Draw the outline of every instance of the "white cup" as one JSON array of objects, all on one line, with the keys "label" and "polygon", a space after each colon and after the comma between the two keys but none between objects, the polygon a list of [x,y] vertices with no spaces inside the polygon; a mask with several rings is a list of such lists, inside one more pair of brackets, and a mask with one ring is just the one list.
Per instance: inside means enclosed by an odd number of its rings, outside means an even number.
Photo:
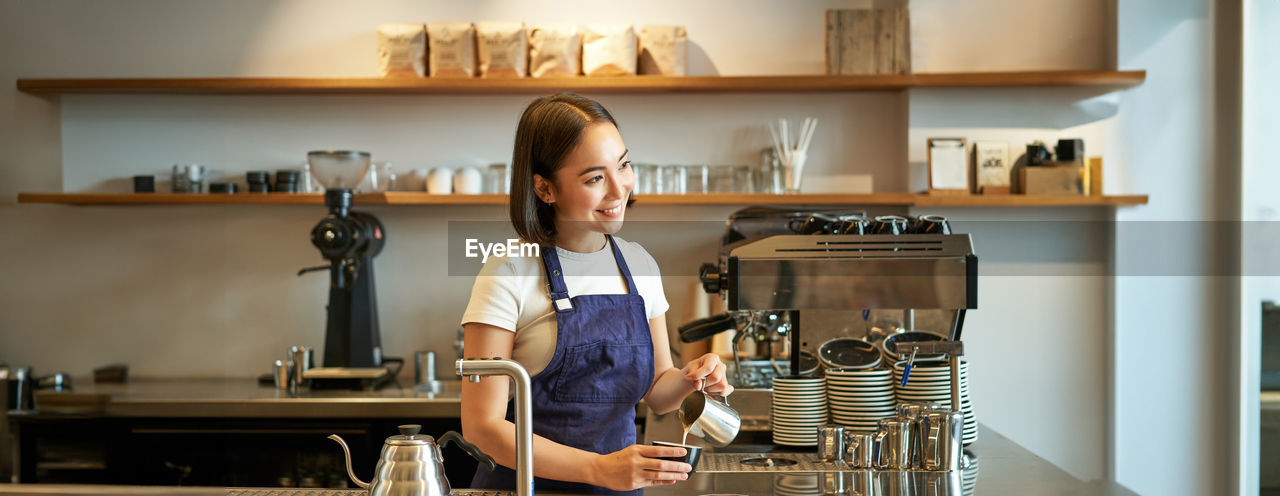
[{"label": "white cup", "polygon": [[451,194],[453,187],[453,173],[452,169],[441,167],[431,169],[426,178],[426,189],[428,193],[437,194]]},{"label": "white cup", "polygon": [[475,168],[466,167],[458,170],[453,177],[453,189],[455,193],[464,194],[478,194],[482,192],[483,186],[483,181],[482,174]]}]

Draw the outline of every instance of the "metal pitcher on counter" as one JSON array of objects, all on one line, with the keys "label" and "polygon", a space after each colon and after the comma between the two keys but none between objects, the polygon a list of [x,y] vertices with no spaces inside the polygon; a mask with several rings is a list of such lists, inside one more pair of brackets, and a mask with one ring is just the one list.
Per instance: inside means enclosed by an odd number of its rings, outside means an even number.
[{"label": "metal pitcher on counter", "polygon": [[922,414],[920,418],[920,429],[921,437],[919,441],[921,449],[920,468],[932,471],[956,471],[959,467],[962,454],[962,433],[964,418],[962,413],[937,411]]},{"label": "metal pitcher on counter", "polygon": [[875,439],[875,445],[877,449],[875,456],[875,468],[898,471],[910,470],[912,467],[914,432],[912,428],[913,421],[909,419],[899,418],[880,419]]},{"label": "metal pitcher on counter", "polygon": [[374,479],[369,484],[356,477],[353,471],[350,451],[341,437],[335,434],[328,437],[340,445],[346,457],[346,467],[349,477],[360,487],[369,491],[370,495],[382,496],[387,495],[445,496],[451,495],[451,488],[444,471],[440,446],[455,442],[480,462],[486,464],[493,470],[494,460],[466,441],[457,432],[451,431],[441,436],[439,445],[430,435],[419,435],[421,425],[402,425],[398,427],[401,434],[388,437],[385,442],[375,469]]}]

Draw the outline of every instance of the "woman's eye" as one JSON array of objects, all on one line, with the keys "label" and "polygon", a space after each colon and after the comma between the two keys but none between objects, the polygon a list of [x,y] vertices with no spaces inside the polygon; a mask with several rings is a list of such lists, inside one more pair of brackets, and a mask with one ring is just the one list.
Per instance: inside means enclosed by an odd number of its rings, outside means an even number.
[{"label": "woman's eye", "polygon": [[588,184],[594,184],[598,182],[603,179],[603,176],[594,176],[594,177],[590,179],[585,183]]},{"label": "woman's eye", "polygon": [[631,166],[631,162],[628,160],[629,161],[624,161],[620,167],[620,169],[625,169]]}]

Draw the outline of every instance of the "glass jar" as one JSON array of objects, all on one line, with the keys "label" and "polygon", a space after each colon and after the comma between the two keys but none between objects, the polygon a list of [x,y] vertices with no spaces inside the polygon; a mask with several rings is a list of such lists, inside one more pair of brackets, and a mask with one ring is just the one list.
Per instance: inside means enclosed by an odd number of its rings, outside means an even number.
[{"label": "glass jar", "polygon": [[493,163],[488,166],[485,178],[484,193],[505,194],[509,193],[510,188],[510,184],[508,176],[508,168],[506,163]]},{"label": "glass jar", "polygon": [[685,193],[694,194],[708,193],[708,184],[709,166],[704,164],[699,165],[689,165],[685,166]]},{"label": "glass jar", "polygon": [[370,177],[374,192],[382,192],[391,191],[395,190],[397,177],[394,171],[393,163],[389,162],[375,162],[371,165],[370,172]]},{"label": "glass jar", "polygon": [[708,186],[708,191],[715,193],[729,193],[738,192],[739,188],[734,168],[727,165],[715,165],[709,167]]},{"label": "glass jar", "polygon": [[654,165],[643,163],[633,163],[633,169],[636,179],[635,194],[652,194],[656,192],[656,177]]},{"label": "glass jar", "polygon": [[773,148],[765,148],[761,153],[761,158],[759,166],[756,171],[755,191],[759,193],[775,194],[779,194],[783,193],[783,170],[780,162]]},{"label": "glass jar", "polygon": [[732,165],[730,166],[734,187],[733,191],[739,193],[751,193],[756,190],[754,173],[755,174],[754,168],[749,165]]},{"label": "glass jar", "polygon": [[205,174],[205,169],[203,165],[199,164],[174,164],[171,180],[172,191],[175,193],[202,193]]},{"label": "glass jar", "polygon": [[659,168],[658,194],[684,194],[686,191],[686,180],[685,167],[680,165],[664,165]]}]

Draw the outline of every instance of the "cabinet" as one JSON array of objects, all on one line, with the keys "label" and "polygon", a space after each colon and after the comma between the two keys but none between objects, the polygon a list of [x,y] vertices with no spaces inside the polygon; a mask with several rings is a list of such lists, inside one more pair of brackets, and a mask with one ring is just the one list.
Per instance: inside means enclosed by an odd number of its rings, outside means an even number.
[{"label": "cabinet", "polygon": [[[356,475],[366,481],[372,479],[372,471],[386,437],[397,433],[397,424],[421,424],[425,433],[438,436],[449,430],[461,431],[458,418],[372,419],[202,418],[130,418],[35,414],[11,415],[16,441],[16,474],[23,483],[72,483],[238,487],[275,487],[304,484],[352,486],[345,471],[345,459],[338,444],[325,438],[330,434],[341,435],[350,447]],[[443,448],[446,475],[454,487],[468,487],[478,463],[456,445]]]}]

